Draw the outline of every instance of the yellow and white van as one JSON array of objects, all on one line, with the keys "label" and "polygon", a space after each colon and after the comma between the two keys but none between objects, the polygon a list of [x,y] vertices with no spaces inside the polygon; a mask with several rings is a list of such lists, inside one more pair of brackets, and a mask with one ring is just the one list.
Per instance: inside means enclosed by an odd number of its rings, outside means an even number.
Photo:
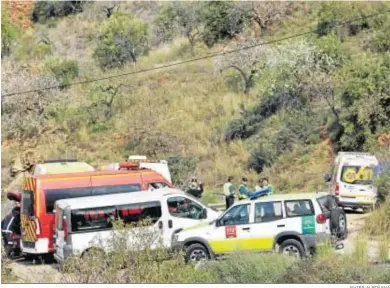
[{"label": "yellow and white van", "polygon": [[332,170],[331,175],[325,175],[325,180],[331,184],[329,184],[330,194],[334,195],[337,199],[339,206],[344,207],[348,207],[354,209],[362,208],[364,210],[370,210],[374,208],[377,200],[377,188],[374,184],[374,168],[378,165],[378,161],[376,157],[368,153],[352,152],[339,152],[336,156]]}]

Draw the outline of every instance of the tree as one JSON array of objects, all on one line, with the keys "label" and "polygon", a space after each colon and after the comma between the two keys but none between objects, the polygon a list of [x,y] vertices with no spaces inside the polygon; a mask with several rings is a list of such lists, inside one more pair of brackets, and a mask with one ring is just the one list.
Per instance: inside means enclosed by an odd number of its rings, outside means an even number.
[{"label": "tree", "polygon": [[201,6],[196,2],[173,2],[173,10],[176,16],[175,18],[179,27],[180,32],[185,35],[189,42],[191,47],[191,52],[194,53],[194,45],[202,38],[201,25],[202,25],[199,13],[199,9]]},{"label": "tree", "polygon": [[98,46],[94,52],[94,56],[97,60],[99,65],[103,70],[113,68],[118,68],[122,67],[129,61],[136,63],[139,56],[147,53],[148,49],[147,37],[148,31],[148,26],[141,20],[127,14],[116,13],[105,21],[101,26]]},{"label": "tree", "polygon": [[1,56],[2,60],[5,56],[8,56],[11,52],[11,48],[14,41],[17,37],[19,33],[19,31],[18,27],[14,25],[10,18],[9,18],[7,10],[3,9],[2,11],[1,32]]},{"label": "tree", "polygon": [[314,48],[303,41],[290,43],[285,44],[273,47],[269,45],[259,45],[261,42],[254,39],[242,40],[244,41],[235,42],[227,46],[227,51],[238,50],[237,52],[220,56],[216,60],[216,68],[222,72],[227,69],[234,69],[240,74],[244,82],[244,93],[248,94],[253,86],[255,79],[261,75],[265,69],[271,68],[275,69],[281,67],[288,70],[289,76],[294,76],[296,81],[303,77],[302,72],[307,74],[314,60]]},{"label": "tree", "polygon": [[203,4],[196,2],[174,2],[172,3],[161,7],[155,20],[156,32],[161,41],[171,41],[175,35],[178,34],[184,35],[188,40],[191,47],[191,51],[193,54],[195,45],[202,37],[202,24],[200,12]]},{"label": "tree", "polygon": [[[39,136],[48,128],[51,111],[58,105],[65,105],[65,103],[59,104],[61,100],[60,95],[57,90],[51,90],[41,91],[24,94],[9,96],[3,96],[1,99],[2,127],[5,138],[12,138],[22,140]],[[46,87],[57,86],[58,83],[54,77],[41,74],[37,75],[25,68],[16,65],[12,63],[7,63],[3,66],[2,73],[2,83],[1,88],[2,95],[18,91],[32,90]]]},{"label": "tree", "polygon": [[86,1],[39,1],[35,3],[31,16],[33,22],[46,23],[50,19],[58,17],[63,17],[67,16],[71,14],[79,13],[83,12],[83,9]]},{"label": "tree", "polygon": [[210,2],[206,2],[202,8],[201,15],[202,22],[204,23],[204,30],[203,39],[206,45],[210,47],[219,41],[225,39],[231,39],[235,37],[238,33],[242,31],[248,19],[248,15],[245,10],[240,9],[236,9],[235,3],[230,1],[212,1]]},{"label": "tree", "polygon": [[[103,107],[104,121],[108,121],[112,118],[113,114],[113,108],[114,100],[121,95],[121,88],[125,85],[121,84],[109,84],[107,85],[101,85],[96,89],[91,92],[93,92],[92,96],[93,104],[88,107],[88,111],[94,113],[101,113],[99,108]],[[98,116],[97,114],[93,116]]]},{"label": "tree", "polygon": [[103,6],[103,9],[105,13],[107,18],[110,18],[114,13],[118,11],[120,4],[121,3],[115,2],[113,4],[112,2],[110,6]]},{"label": "tree", "polygon": [[259,2],[253,1],[255,2],[240,2],[237,6],[245,11],[249,15],[250,19],[254,21],[263,31],[267,31],[272,24],[292,15],[292,13],[302,6],[302,3],[286,2],[279,1],[275,2],[269,2],[271,1],[263,2],[264,1]]}]

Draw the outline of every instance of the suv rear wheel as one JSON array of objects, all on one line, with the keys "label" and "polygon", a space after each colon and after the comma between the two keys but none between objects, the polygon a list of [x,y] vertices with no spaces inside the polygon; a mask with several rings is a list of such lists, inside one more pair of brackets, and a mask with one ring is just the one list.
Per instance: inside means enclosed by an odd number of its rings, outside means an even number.
[{"label": "suv rear wheel", "polygon": [[290,239],[283,241],[280,245],[279,249],[279,253],[284,254],[282,255],[293,256],[299,258],[300,258],[304,257],[305,253],[305,251],[303,245],[298,241],[294,239]]},{"label": "suv rear wheel", "polygon": [[210,258],[209,254],[205,246],[199,243],[195,243],[187,247],[186,250],[185,258],[187,262],[192,262],[192,263],[196,262],[205,261],[209,260]]}]

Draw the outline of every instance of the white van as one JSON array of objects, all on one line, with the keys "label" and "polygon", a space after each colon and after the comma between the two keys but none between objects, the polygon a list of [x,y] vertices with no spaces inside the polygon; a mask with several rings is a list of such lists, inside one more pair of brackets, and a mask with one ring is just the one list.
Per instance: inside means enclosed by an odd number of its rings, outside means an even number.
[{"label": "white van", "polygon": [[336,157],[332,169],[331,175],[325,175],[326,182],[330,182],[329,186],[330,194],[336,196],[339,206],[352,208],[353,209],[363,208],[365,211],[373,209],[377,200],[377,189],[374,183],[374,168],[378,165],[378,161],[376,157],[368,153],[352,152],[339,152]]},{"label": "white van", "polygon": [[151,226],[131,229],[131,234],[128,245],[133,249],[139,248],[138,243],[134,243],[137,235],[141,235],[148,231],[158,235],[157,239],[148,247],[152,249],[161,243],[166,248],[170,248],[173,234],[175,230],[215,220],[219,216],[220,212],[203,204],[197,199],[179,190],[168,188],[162,188],[153,191],[149,191],[79,198],[60,200],[56,202],[55,207],[56,211],[54,257],[60,264],[73,254],[82,254],[91,248],[103,245],[106,251],[110,250],[109,244],[103,243],[111,238],[113,222],[119,218],[126,224],[135,224],[146,219],[151,220]]}]

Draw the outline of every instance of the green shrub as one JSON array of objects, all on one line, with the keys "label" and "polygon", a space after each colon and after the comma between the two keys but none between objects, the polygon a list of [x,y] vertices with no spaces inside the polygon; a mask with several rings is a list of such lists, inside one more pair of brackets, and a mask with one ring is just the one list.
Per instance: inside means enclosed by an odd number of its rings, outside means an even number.
[{"label": "green shrub", "polygon": [[214,1],[210,2],[207,2],[202,9],[201,14],[201,18],[204,25],[204,30],[203,39],[205,44],[210,47],[216,43],[221,40],[228,39],[232,38],[242,31],[245,25],[249,18],[249,14],[244,11],[243,9],[239,9],[233,1]]},{"label": "green shrub", "polygon": [[365,265],[356,265],[356,262],[348,256],[341,256],[334,254],[315,260],[308,260],[302,261],[293,266],[289,267],[282,276],[278,279],[276,283],[326,283],[330,284],[341,283],[387,283],[390,279],[390,277],[387,269],[383,269],[372,267]]},{"label": "green shrub", "polygon": [[83,7],[86,1],[39,1],[36,2],[32,11],[31,18],[33,22],[45,23],[49,20],[56,18],[64,17],[69,15],[78,13],[83,12]]},{"label": "green shrub", "polygon": [[59,81],[61,84],[61,89],[64,89],[68,87],[72,80],[79,76],[79,71],[78,62],[75,60],[61,60],[57,58],[50,61],[47,65],[50,71],[52,72],[58,82]]},{"label": "green shrub", "polygon": [[176,156],[172,156],[167,158],[173,184],[178,187],[184,188],[189,180],[191,180],[189,178],[193,177],[193,175],[196,169],[197,163],[197,159],[190,157]]},{"label": "green shrub", "polygon": [[14,24],[9,17],[6,9],[2,9],[1,32],[1,56],[2,60],[5,56],[7,56],[11,53],[11,49],[14,42],[20,32],[20,29],[16,26]]},{"label": "green shrub", "polygon": [[390,37],[388,32],[390,28],[390,21],[389,21],[379,30],[374,32],[373,38],[371,40],[369,46],[372,50],[376,52],[383,53],[389,51],[390,51]]},{"label": "green shrub", "polygon": [[294,262],[294,259],[277,254],[253,254],[241,252],[230,256],[227,260],[219,262],[212,262],[208,263],[199,269],[199,273],[209,272],[209,273],[213,274],[216,279],[217,283],[231,284],[236,283],[248,284],[251,283],[273,283],[282,276],[286,269],[291,266]]},{"label": "green shrub", "polygon": [[137,62],[138,57],[148,52],[147,36],[148,34],[148,26],[141,20],[127,14],[115,13],[101,25],[98,45],[94,53],[94,56],[102,70],[106,69],[122,67],[129,62]]},{"label": "green shrub", "polygon": [[15,50],[14,56],[16,60],[20,61],[37,60],[44,59],[46,56],[51,54],[52,52],[51,46],[45,43],[40,43],[35,36],[30,34],[25,34],[20,40]]},{"label": "green shrub", "polygon": [[390,196],[390,166],[380,175],[379,179],[376,180],[376,184],[378,191],[378,201],[381,203],[385,202],[386,198]]}]

